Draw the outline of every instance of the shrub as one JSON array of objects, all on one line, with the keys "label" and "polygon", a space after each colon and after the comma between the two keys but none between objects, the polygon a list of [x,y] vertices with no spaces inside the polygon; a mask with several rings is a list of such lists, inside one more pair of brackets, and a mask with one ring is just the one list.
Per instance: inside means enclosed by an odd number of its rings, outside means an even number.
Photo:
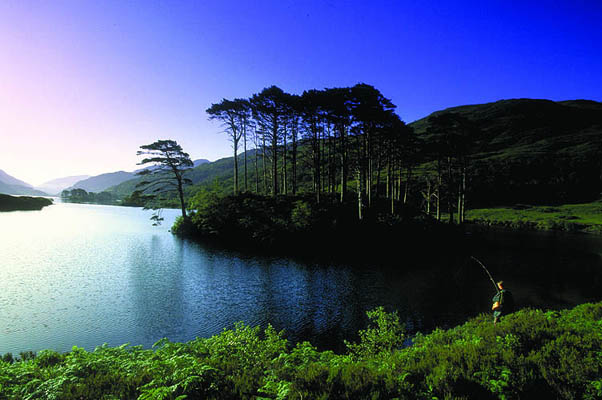
[{"label": "shrub", "polygon": [[404,326],[400,324],[399,318],[396,312],[392,313],[386,313],[383,307],[379,307],[366,313],[370,321],[370,325],[367,330],[359,330],[360,342],[356,343],[345,342],[350,354],[359,359],[364,359],[389,354],[395,349],[401,348],[405,338],[405,330]]},{"label": "shrub", "polygon": [[117,347],[100,346],[91,352],[75,347],[70,352],[62,354],[48,350],[13,361],[12,356],[4,355],[0,364],[0,399],[197,399],[262,399],[396,398],[400,399],[433,398],[467,398],[490,399],[531,398],[602,399],[602,303],[580,305],[571,310],[551,311],[524,309],[507,316],[494,326],[488,316],[483,314],[449,330],[437,329],[428,334],[417,334],[409,346],[397,315],[378,308],[368,313],[369,327],[359,332],[359,343],[347,343],[348,354],[336,354],[331,351],[319,351],[307,341],[290,348],[282,334],[269,327],[263,331],[241,324],[210,338],[201,338],[185,343],[173,343],[163,338],[151,349],[125,345]]}]

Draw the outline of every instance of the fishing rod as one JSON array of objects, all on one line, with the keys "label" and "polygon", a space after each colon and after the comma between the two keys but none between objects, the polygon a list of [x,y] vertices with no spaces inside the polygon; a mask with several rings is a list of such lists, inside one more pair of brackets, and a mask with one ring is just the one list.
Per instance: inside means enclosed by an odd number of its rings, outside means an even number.
[{"label": "fishing rod", "polygon": [[470,256],[470,258],[477,262],[485,271],[489,277],[496,290],[497,293],[500,293],[498,286],[492,277],[492,276],[483,263],[473,256]]}]

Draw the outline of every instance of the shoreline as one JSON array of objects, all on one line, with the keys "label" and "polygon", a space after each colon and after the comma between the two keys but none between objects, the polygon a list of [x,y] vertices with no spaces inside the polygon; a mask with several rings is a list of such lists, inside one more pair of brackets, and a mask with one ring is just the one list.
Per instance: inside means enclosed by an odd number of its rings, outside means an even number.
[{"label": "shoreline", "polygon": [[498,227],[521,231],[549,231],[573,233],[602,234],[602,202],[597,201],[589,203],[567,204],[552,206],[517,205],[510,207],[503,207],[476,209],[467,212],[466,222],[485,227]]},{"label": "shoreline", "polygon": [[46,207],[54,204],[53,200],[45,197],[21,196],[16,196],[4,194],[0,194],[0,212],[23,211],[38,211]]}]

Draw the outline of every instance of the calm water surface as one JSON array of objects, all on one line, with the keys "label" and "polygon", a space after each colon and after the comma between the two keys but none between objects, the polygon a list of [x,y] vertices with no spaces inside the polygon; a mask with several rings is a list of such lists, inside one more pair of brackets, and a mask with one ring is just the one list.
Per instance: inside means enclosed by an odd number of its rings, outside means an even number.
[{"label": "calm water surface", "polygon": [[[214,335],[240,321],[253,326],[272,324],[277,330],[284,329],[290,341],[308,340],[322,348],[341,350],[343,339],[352,339],[357,330],[365,327],[365,311],[379,305],[398,312],[410,331],[429,330],[437,326],[445,327],[487,310],[495,290],[482,270],[462,257],[451,257],[443,264],[426,256],[407,256],[401,242],[397,260],[371,265],[320,262],[244,255],[208,247],[174,237],[168,230],[177,215],[178,210],[163,210],[164,224],[158,227],[150,226],[150,211],[124,207],[58,203],[39,211],[0,213],[0,353],[50,348],[65,352],[75,345],[91,350],[100,344],[118,345],[126,343],[148,347],[161,338],[182,341]],[[579,236],[498,232],[480,233],[475,231],[466,237],[470,252],[485,262],[495,277],[506,279],[521,306],[562,308],[586,301],[600,300],[602,240],[596,236]]]}]

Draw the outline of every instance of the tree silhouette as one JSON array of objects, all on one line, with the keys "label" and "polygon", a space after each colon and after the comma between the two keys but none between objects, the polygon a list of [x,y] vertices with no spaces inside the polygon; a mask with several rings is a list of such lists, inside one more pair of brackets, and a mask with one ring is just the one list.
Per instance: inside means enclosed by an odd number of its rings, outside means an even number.
[{"label": "tree silhouette", "polygon": [[234,157],[234,194],[238,193],[239,189],[238,175],[238,158],[237,153],[239,146],[240,139],[243,138],[245,146],[245,191],[247,188],[246,151],[246,134],[249,126],[250,114],[250,105],[248,101],[243,99],[230,100],[224,99],[219,103],[214,104],[205,111],[210,115],[209,119],[221,121],[232,142]]},{"label": "tree silhouette", "polygon": [[464,219],[466,196],[466,190],[467,174],[471,145],[477,133],[476,127],[464,116],[449,112],[430,117],[428,121],[430,125],[426,133],[436,136],[435,145],[437,153],[438,179],[441,185],[443,175],[446,175],[446,197],[450,224],[454,219],[454,200],[457,201],[456,209],[458,214],[458,222],[462,223]]},{"label": "tree silhouette", "polygon": [[[150,191],[153,194],[147,195],[147,199],[151,200],[161,193],[177,190],[179,197],[183,220],[187,219],[183,188],[185,184],[191,183],[191,180],[183,177],[184,173],[189,169],[193,167],[193,163],[187,153],[183,152],[182,147],[173,140],[159,140],[151,144],[139,146],[142,150],[137,151],[137,155],[148,155],[137,165],[153,164],[150,168],[146,168],[136,174],[148,177],[148,179],[142,181],[136,185],[138,193]],[[160,221],[160,217],[156,217],[156,222]]]},{"label": "tree silhouette", "polygon": [[281,139],[281,129],[283,110],[283,103],[285,94],[279,87],[273,86],[264,89],[259,93],[253,95],[250,101],[253,111],[253,115],[262,133],[269,138],[271,142],[272,170],[272,196],[277,195],[279,191],[278,182],[278,146]]}]

